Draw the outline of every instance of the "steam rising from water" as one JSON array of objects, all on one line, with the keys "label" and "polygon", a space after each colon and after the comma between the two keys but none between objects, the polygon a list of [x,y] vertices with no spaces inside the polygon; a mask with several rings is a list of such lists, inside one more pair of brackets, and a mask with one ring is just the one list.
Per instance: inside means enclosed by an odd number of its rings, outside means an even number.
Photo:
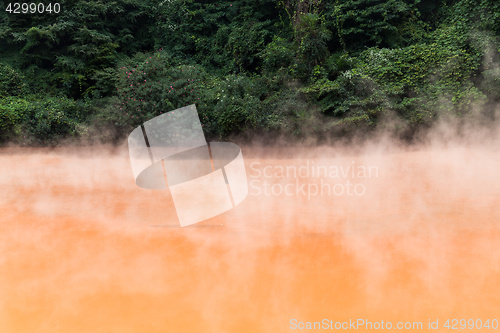
[{"label": "steam rising from water", "polygon": [[0,295],[0,332],[288,332],[290,319],[317,321],[327,318],[337,321],[361,318],[377,321],[422,321],[425,328],[429,319],[466,318],[497,318],[500,300],[494,292],[500,277],[500,205],[498,138],[472,130],[462,131],[459,137],[445,125],[420,146],[401,147],[386,139],[355,146],[323,146],[312,148],[274,148],[242,147],[249,179],[283,187],[289,184],[320,184],[322,177],[268,178],[249,167],[253,162],[256,169],[306,165],[308,161],[331,167],[377,166],[378,177],[356,178],[349,171],[345,177],[322,179],[332,184],[350,182],[364,184],[364,195],[252,195],[252,188],[246,200],[229,212],[189,228],[180,229],[169,190],[145,190],[135,186],[125,147],[114,150],[102,147],[50,150],[9,148],[0,152]]}]

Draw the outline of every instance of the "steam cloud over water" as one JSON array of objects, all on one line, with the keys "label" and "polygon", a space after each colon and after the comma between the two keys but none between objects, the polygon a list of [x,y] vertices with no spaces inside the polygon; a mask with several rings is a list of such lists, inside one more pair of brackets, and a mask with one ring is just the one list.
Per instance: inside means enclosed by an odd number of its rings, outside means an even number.
[{"label": "steam cloud over water", "polygon": [[[425,329],[428,319],[469,318],[498,319],[500,299],[496,291],[500,277],[500,191],[498,139],[490,134],[469,130],[457,135],[444,126],[420,145],[404,147],[383,139],[358,145],[279,148],[242,146],[249,183],[255,180],[262,191],[258,196],[249,186],[250,193],[240,205],[219,216],[186,228],[180,228],[169,190],[144,190],[135,185],[126,148],[114,149],[99,147],[54,150],[9,148],[0,152],[0,214],[0,332],[289,332],[290,320],[317,321],[327,318],[340,321],[359,318],[377,321],[422,321]],[[265,194],[263,184],[267,182],[269,191],[291,184],[321,186],[321,182],[362,184],[365,190],[362,195],[307,195]],[[340,177],[276,177],[276,170],[308,165],[308,161],[316,166],[339,167]],[[351,171],[342,176],[340,168],[376,166],[377,177],[353,177]]]}]

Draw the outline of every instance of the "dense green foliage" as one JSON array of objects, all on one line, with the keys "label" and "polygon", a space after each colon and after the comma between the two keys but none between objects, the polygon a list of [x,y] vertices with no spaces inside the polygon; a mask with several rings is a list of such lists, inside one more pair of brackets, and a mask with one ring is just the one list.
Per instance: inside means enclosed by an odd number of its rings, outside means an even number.
[{"label": "dense green foliage", "polygon": [[498,63],[500,24],[500,3],[495,0],[269,0],[201,1],[187,0],[156,1],[152,0],[62,0],[60,13],[36,13],[16,14],[5,11],[9,3],[4,1],[0,21],[0,141],[29,145],[52,145],[70,138],[116,142],[136,126],[160,114],[185,105],[196,104],[206,135],[220,138],[248,131],[268,131],[301,137],[312,134],[324,137],[357,128],[374,128],[392,123],[409,133],[422,126],[428,126],[444,115],[466,119],[474,110],[487,117],[493,117],[490,106],[498,102],[500,95],[500,68]]}]

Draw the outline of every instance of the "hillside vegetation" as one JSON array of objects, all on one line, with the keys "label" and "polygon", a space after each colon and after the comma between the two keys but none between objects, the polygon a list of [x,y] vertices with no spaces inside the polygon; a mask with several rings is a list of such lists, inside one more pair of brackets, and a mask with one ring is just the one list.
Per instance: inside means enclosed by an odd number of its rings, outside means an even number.
[{"label": "hillside vegetation", "polygon": [[[403,137],[411,137],[416,130],[430,126],[442,117],[495,119],[494,107],[500,96],[499,38],[500,30],[500,3],[496,0],[266,0],[204,1],[180,0],[126,0],[104,1],[61,0],[59,13],[8,13],[8,2],[4,2],[0,18],[0,137],[2,144],[35,145],[55,145],[66,142],[117,142],[146,120],[185,105],[196,104],[207,137],[223,139],[231,135],[268,132],[296,138],[344,135],[360,129],[365,133],[383,126]],[[47,6],[48,1],[33,1]]]}]

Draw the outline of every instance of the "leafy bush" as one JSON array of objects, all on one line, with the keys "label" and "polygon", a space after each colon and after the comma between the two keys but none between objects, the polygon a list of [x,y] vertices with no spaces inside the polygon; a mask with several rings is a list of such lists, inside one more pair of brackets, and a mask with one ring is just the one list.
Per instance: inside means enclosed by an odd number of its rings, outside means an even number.
[{"label": "leafy bush", "polygon": [[33,144],[56,144],[57,141],[67,136],[76,136],[76,128],[79,123],[83,123],[89,116],[89,111],[84,102],[76,102],[65,97],[50,97],[43,99],[37,99],[32,101],[25,110],[23,122],[23,129]]},{"label": "leafy bush", "polygon": [[0,97],[13,96],[20,95],[28,91],[28,87],[25,81],[23,74],[8,65],[0,63]]},{"label": "leafy bush", "polygon": [[274,36],[272,41],[266,46],[264,50],[259,53],[263,63],[263,69],[267,72],[273,72],[280,69],[284,68],[288,68],[292,63],[294,59],[296,54],[293,47],[291,42],[289,42],[284,38],[278,36]]},{"label": "leafy bush", "polygon": [[0,139],[6,139],[10,137],[14,134],[15,129],[14,127],[22,121],[30,104],[29,102],[23,99],[17,97],[9,96],[10,97],[0,98]]},{"label": "leafy bush", "polygon": [[323,63],[330,53],[327,46],[327,41],[331,39],[332,32],[326,28],[321,17],[317,14],[308,13],[302,16],[301,20],[297,28],[298,56],[300,58],[301,62],[307,69],[307,74],[309,74],[313,66]]},{"label": "leafy bush", "polygon": [[[467,106],[480,105],[485,102],[485,97],[472,83],[470,79],[479,66],[478,57],[466,50],[457,48],[452,45],[434,43],[413,45],[405,48],[391,49],[372,48],[363,52],[355,59],[350,60],[353,68],[345,70],[332,81],[325,77],[302,91],[318,101],[322,111],[339,117],[350,111],[357,111],[367,115],[373,120],[384,109],[398,110],[403,117],[412,123],[432,120],[435,114],[455,111],[461,114],[467,111]],[[446,98],[451,103],[443,103]]]},{"label": "leafy bush", "polygon": [[148,120],[161,114],[186,105],[193,104],[199,100],[198,91],[200,82],[205,74],[203,69],[198,66],[178,65],[167,52],[161,50],[153,54],[139,54],[134,58],[122,63],[116,74],[116,98],[114,99],[113,110],[106,117],[117,126],[132,128]]},{"label": "leafy bush", "polygon": [[207,74],[202,66],[179,65],[169,53],[161,50],[153,54],[142,54],[126,62],[118,69],[116,95],[111,101],[112,106],[100,111],[98,118],[120,128],[129,130],[163,113],[191,104],[196,104],[205,133],[212,136],[225,136],[231,133],[243,130],[249,127],[266,127],[273,111],[273,107],[265,108],[266,99],[279,89],[280,84],[261,76],[230,75],[222,79],[217,76]]},{"label": "leafy bush", "polygon": [[383,1],[361,0],[347,0],[345,1],[326,2],[325,16],[329,18],[327,26],[336,36],[338,41],[336,45],[349,52],[362,50],[367,47],[397,47],[404,46],[405,39],[403,27],[412,21],[414,26],[418,26],[417,18],[419,14],[416,5],[421,1],[417,0],[403,0]]},{"label": "leafy bush", "polygon": [[258,76],[250,77],[243,75],[231,75],[222,80],[213,78],[204,91],[199,108],[200,114],[204,123],[205,132],[210,135],[225,136],[235,132],[239,132],[249,128],[265,128],[268,124],[269,116],[275,111],[271,108],[265,108],[265,101],[267,97],[273,93],[273,88],[269,81],[262,77]]},{"label": "leafy bush", "polygon": [[11,139],[26,144],[49,145],[57,144],[60,139],[70,136],[76,136],[76,129],[78,125],[86,122],[90,117],[93,111],[92,105],[87,101],[76,101],[63,97],[43,97],[35,95],[29,95],[25,97],[9,97],[0,99],[0,131],[2,139]]}]

